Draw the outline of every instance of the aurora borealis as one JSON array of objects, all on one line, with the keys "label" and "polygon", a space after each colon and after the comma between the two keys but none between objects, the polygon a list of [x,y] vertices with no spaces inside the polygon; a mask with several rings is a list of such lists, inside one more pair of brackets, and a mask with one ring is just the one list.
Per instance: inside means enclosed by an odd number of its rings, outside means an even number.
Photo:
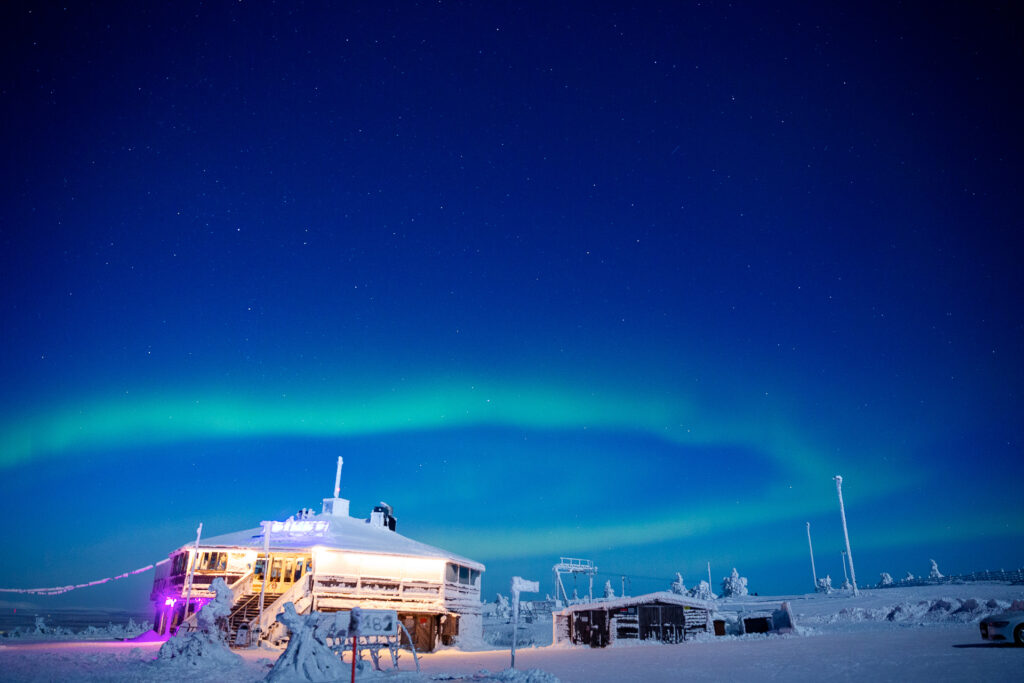
[{"label": "aurora borealis", "polygon": [[[148,564],[189,539],[200,520],[212,535],[287,516],[329,494],[337,455],[345,456],[342,492],[361,516],[382,498],[395,506],[400,532],[486,563],[484,595],[506,590],[513,573],[543,582],[559,555],[593,558],[609,578],[630,575],[634,591],[665,588],[677,570],[690,582],[737,567],[760,592],[808,590],[805,522],[812,522],[819,573],[842,577],[834,474],[842,474],[858,577],[924,572],[933,556],[947,574],[1024,564],[1021,431],[1021,158],[1017,24],[996,5],[944,10],[928,5],[766,8],[742,3],[494,7],[483,3],[324,5],[318,3],[53,6],[29,2],[4,5],[2,266],[0,270],[0,511],[6,521],[1,587],[78,583]],[[147,576],[47,602],[140,606],[148,596]]]}]

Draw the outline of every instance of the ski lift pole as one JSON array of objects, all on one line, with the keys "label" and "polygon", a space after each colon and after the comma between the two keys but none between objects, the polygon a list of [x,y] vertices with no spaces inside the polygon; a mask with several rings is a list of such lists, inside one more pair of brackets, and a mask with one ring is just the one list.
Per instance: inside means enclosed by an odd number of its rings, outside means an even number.
[{"label": "ski lift pole", "polygon": [[[842,494],[842,476],[836,475],[834,479],[836,483],[838,497],[846,549],[846,556],[849,561],[850,567],[850,579],[852,582],[854,596],[858,596],[858,591],[848,532],[845,511]],[[845,570],[845,561],[844,563],[844,572]]]},{"label": "ski lift pole", "polygon": [[814,585],[814,589],[817,591],[818,582],[817,579],[813,553],[813,548],[811,540],[810,525],[807,521],[807,533],[810,555],[812,570],[812,574]]}]

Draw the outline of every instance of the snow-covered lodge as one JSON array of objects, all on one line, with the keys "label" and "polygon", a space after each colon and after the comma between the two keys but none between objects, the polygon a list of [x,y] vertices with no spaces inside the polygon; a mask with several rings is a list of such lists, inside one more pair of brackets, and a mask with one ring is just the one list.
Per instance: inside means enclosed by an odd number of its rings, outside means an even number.
[{"label": "snow-covered lodge", "polygon": [[480,586],[483,564],[397,534],[392,508],[382,503],[365,519],[349,517],[349,501],[338,497],[341,465],[340,457],[333,498],[324,499],[321,513],[305,510],[282,522],[265,522],[259,527],[207,538],[182,546],[170,554],[170,561],[159,568],[151,595],[156,607],[156,629],[160,634],[175,630],[214,595],[209,586],[218,576],[224,579],[234,594],[232,612],[228,620],[229,642],[244,641],[243,635],[267,634],[286,602],[293,602],[298,612],[347,610],[353,607],[396,610],[418,651],[431,651],[439,641],[451,645],[458,637],[478,641],[482,630]]},{"label": "snow-covered lodge", "polygon": [[554,614],[552,623],[554,644],[567,643],[604,647],[618,640],[652,640],[671,643],[682,642],[693,631],[710,632],[711,608],[706,602],[670,592],[656,592],[639,596],[616,598],[574,604]]}]

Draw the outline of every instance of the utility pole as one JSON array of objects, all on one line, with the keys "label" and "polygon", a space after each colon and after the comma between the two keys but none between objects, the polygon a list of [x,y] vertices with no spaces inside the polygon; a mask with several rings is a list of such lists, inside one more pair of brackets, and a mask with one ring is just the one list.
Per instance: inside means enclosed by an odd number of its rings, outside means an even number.
[{"label": "utility pole", "polygon": [[711,576],[710,561],[707,562],[707,566],[708,580],[709,588],[712,592],[713,594],[713,586]]},{"label": "utility pole", "polygon": [[[852,582],[854,595],[859,596],[857,585],[848,532],[844,505],[843,501],[841,485],[842,485],[842,476],[837,475],[833,478],[836,482],[837,492],[839,501],[841,517],[846,547],[846,555],[849,560],[850,568],[850,579]],[[844,573],[845,571],[845,562],[844,564]]]},{"label": "utility pole", "polygon": [[816,571],[814,561],[813,550],[813,546],[811,540],[810,524],[808,521],[806,524],[807,531],[807,535],[809,547],[812,570],[812,574],[814,586],[815,591],[817,591],[818,583],[816,575]]}]

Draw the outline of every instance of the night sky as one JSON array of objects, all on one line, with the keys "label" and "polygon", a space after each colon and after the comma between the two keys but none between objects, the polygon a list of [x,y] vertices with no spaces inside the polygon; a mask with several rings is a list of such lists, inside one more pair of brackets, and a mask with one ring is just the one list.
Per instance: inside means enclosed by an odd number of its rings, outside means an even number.
[{"label": "night sky", "polygon": [[[789,4],[774,10],[761,3],[260,3],[2,3],[0,249],[0,512],[4,521],[0,588],[60,585],[102,578],[154,562],[193,538],[199,521],[211,536],[285,517],[331,494],[336,456],[345,456],[342,491],[360,517],[381,499],[395,506],[399,532],[486,563],[484,597],[507,591],[513,573],[550,585],[550,567],[562,555],[594,559],[607,579],[630,575],[632,593],[667,588],[677,570],[691,586],[711,564],[716,583],[735,565],[758,593],[811,590],[805,521],[812,523],[818,571],[841,583],[841,530],[833,476],[841,473],[858,579],[873,586],[880,572],[926,574],[932,557],[945,574],[1024,565],[1021,187],[1022,25],[1008,4]],[[5,598],[1,604],[145,606],[152,577],[143,576],[57,598]]]}]

